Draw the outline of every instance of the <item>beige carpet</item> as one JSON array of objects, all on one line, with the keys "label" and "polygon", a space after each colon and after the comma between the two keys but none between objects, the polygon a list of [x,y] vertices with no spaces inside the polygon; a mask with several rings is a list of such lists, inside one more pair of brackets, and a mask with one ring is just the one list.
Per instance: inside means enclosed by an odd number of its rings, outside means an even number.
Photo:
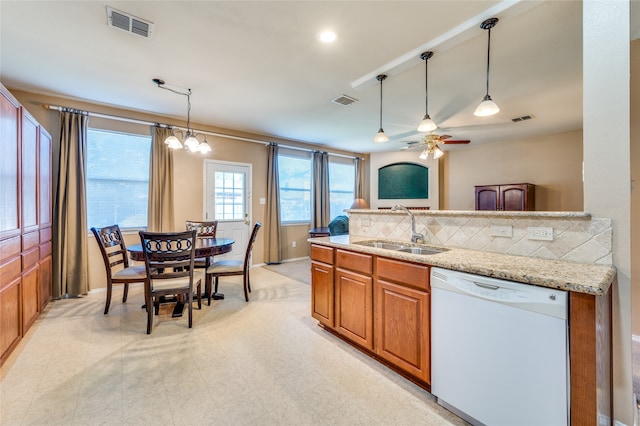
[{"label": "beige carpet", "polygon": [[253,292],[249,303],[244,302],[239,277],[221,278],[219,290],[227,297],[195,311],[193,328],[188,330],[186,318],[170,318],[171,307],[167,306],[155,320],[152,335],[146,335],[146,313],[140,309],[143,300],[141,286],[132,287],[127,304],[120,303],[121,289],[116,289],[109,315],[102,315],[105,292],[92,292],[88,297],[51,302],[0,371],[0,424],[4,426],[23,425],[403,425],[463,425],[463,421],[437,405],[431,395],[321,329],[310,315],[310,286],[258,266],[251,271]]},{"label": "beige carpet", "polygon": [[310,259],[305,259],[288,262],[284,262],[279,264],[265,265],[264,268],[282,275],[310,285],[311,280],[310,275]]}]

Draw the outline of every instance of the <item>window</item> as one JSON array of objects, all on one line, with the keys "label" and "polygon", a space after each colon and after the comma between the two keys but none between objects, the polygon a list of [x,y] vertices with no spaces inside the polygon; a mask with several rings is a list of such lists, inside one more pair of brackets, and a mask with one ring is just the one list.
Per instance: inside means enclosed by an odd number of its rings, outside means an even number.
[{"label": "window", "polygon": [[117,224],[123,228],[144,228],[147,224],[147,212],[149,169],[149,161],[151,141],[150,136],[128,134],[96,129],[88,129],[87,150],[87,217],[89,227],[102,227]]},{"label": "window", "polygon": [[278,158],[279,190],[280,196],[281,220],[283,223],[290,222],[310,222],[311,218],[311,159],[308,153],[302,153],[298,152],[294,154],[287,154],[279,153]]},{"label": "window", "polygon": [[244,198],[244,187],[245,173],[217,171],[214,173],[215,189],[215,220],[243,220],[245,212]]},{"label": "window", "polygon": [[355,190],[355,167],[352,161],[346,162],[340,162],[332,160],[329,163],[330,211],[330,216],[332,219],[339,215],[344,214],[342,210],[350,208],[354,200]]}]

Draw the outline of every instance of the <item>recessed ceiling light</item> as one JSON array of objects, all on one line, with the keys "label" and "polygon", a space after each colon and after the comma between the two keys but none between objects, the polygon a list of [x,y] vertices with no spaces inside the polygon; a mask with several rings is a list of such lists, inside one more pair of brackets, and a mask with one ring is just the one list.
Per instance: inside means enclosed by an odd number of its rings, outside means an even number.
[{"label": "recessed ceiling light", "polygon": [[318,35],[318,39],[323,42],[326,43],[330,43],[336,40],[336,35],[337,34],[332,31],[323,31]]}]

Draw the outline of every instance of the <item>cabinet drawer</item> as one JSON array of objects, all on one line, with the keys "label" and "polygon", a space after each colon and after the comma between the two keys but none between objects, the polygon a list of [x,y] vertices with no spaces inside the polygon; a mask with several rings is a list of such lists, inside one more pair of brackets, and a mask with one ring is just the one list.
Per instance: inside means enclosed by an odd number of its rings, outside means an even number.
[{"label": "cabinet drawer", "polygon": [[383,279],[407,285],[422,290],[429,291],[429,267],[425,265],[420,265],[384,258],[377,258],[377,276]]},{"label": "cabinet drawer", "polygon": [[347,251],[338,249],[336,252],[336,266],[342,268],[347,269],[369,275],[372,275],[373,257],[370,255]]},{"label": "cabinet drawer", "polygon": [[317,261],[329,264],[333,264],[333,248],[312,244],[311,247],[311,259]]}]

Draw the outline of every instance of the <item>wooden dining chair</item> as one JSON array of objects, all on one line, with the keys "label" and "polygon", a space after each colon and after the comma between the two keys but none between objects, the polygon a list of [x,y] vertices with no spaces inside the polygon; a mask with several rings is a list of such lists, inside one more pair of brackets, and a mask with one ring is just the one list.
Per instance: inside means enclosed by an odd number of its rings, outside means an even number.
[{"label": "wooden dining chair", "polygon": [[212,278],[215,284],[214,292],[218,293],[218,278],[224,276],[243,275],[243,283],[245,299],[248,303],[249,299],[248,293],[251,292],[249,271],[250,267],[250,262],[253,246],[259,230],[262,226],[260,222],[256,222],[254,226],[248,243],[243,261],[237,260],[223,260],[215,261],[206,269],[206,282],[205,289],[210,305],[211,285]]},{"label": "wooden dining chair", "polygon": [[125,243],[121,232],[118,225],[108,226],[109,227],[98,228],[92,227],[91,230],[95,237],[99,247],[105,265],[107,281],[107,293],[104,314],[108,313],[112,296],[112,288],[113,284],[124,284],[122,303],[127,302],[129,284],[139,282],[143,283],[147,281],[146,269],[144,265],[134,266],[130,266]]},{"label": "wooden dining chair", "polygon": [[[196,237],[201,238],[215,238],[217,229],[218,221],[192,221],[188,220],[184,223],[187,231],[196,230]],[[211,259],[201,258],[196,258],[194,264],[194,268],[206,268],[208,265],[207,260],[211,261]]]},{"label": "wooden dining chair", "polygon": [[147,334],[151,334],[153,319],[153,312],[159,312],[159,300],[160,296],[175,295],[186,298],[188,310],[188,327],[192,328],[194,288],[197,296],[198,308],[201,309],[201,291],[202,273],[194,270],[196,230],[182,232],[162,233],[139,231],[145,262],[146,273],[149,278],[145,285],[145,303],[147,314]]}]

